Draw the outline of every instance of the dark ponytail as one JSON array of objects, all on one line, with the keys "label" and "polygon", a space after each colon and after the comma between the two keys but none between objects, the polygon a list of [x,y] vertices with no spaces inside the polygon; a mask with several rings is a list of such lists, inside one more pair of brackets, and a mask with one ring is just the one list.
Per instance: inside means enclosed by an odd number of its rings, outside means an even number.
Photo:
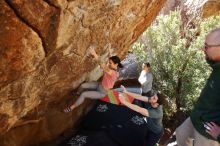
[{"label": "dark ponytail", "polygon": [[121,61],[119,57],[117,56],[113,56],[108,59],[112,60],[116,65],[117,63],[119,68],[123,68],[123,64],[122,66]]},{"label": "dark ponytail", "polygon": [[145,65],[149,68],[150,67],[150,63],[148,62],[144,63],[144,65]]}]

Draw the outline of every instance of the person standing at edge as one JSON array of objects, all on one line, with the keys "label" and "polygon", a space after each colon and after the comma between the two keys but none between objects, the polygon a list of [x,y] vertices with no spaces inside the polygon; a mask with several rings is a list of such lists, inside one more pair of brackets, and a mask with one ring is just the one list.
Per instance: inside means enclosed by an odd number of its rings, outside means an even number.
[{"label": "person standing at edge", "polygon": [[[141,95],[143,96],[147,96],[148,98],[151,94],[152,90],[153,76],[150,70],[150,63],[148,62],[144,63],[143,62],[141,74],[140,75],[138,79],[138,80],[141,85]],[[138,100],[135,99],[134,101],[134,105],[135,104],[144,108],[145,108],[146,104],[145,102]],[[129,91],[128,89],[127,91]]]},{"label": "person standing at edge", "polygon": [[[213,123],[220,125],[220,28],[212,30],[206,37],[205,42],[203,49],[208,63],[212,68],[212,72],[203,89],[191,113],[190,117],[187,118],[176,130],[177,145],[180,146],[220,146],[220,139],[219,135],[213,138],[212,133],[213,135],[213,130],[210,124]],[[191,140],[194,139],[194,141]]]},{"label": "person standing at edge", "polygon": [[[150,96],[151,94],[153,80],[153,76],[151,72],[150,71],[150,63],[146,62],[148,63],[143,63],[142,68],[141,74],[139,75],[138,82],[140,83],[141,87],[142,88],[136,87],[126,87],[126,90],[130,92],[138,94],[142,94],[144,96]],[[119,88],[115,88],[114,90],[119,92],[123,92],[123,90],[120,86]],[[135,104],[137,104],[141,106],[142,102],[141,104],[142,101],[135,100]]]},{"label": "person standing at edge", "polygon": [[150,96],[152,88],[153,78],[153,76],[151,72],[150,71],[150,64],[148,61],[147,63],[143,63],[142,69],[143,69],[138,79],[139,83],[141,84],[142,94],[144,96]]}]

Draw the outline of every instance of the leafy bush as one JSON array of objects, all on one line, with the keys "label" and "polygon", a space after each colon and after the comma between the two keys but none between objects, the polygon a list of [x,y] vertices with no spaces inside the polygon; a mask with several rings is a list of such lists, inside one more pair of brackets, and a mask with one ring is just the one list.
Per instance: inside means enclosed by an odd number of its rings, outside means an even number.
[{"label": "leafy bush", "polygon": [[176,10],[165,16],[161,15],[157,17],[156,21],[146,30],[136,43],[135,42],[131,48],[131,51],[134,52],[140,65],[144,62],[150,62],[151,64],[152,71],[154,75],[154,88],[161,91],[163,93],[168,96],[170,101],[175,104],[170,105],[170,108],[165,110],[166,114],[169,116],[177,110],[182,111],[189,111],[192,107],[194,102],[197,98],[201,90],[204,85],[205,81],[210,73],[210,69],[204,58],[204,53],[200,50],[204,45],[204,40],[207,33],[211,30],[220,26],[220,16],[210,17],[206,19],[203,19],[199,16],[193,17],[187,16],[187,19],[183,19],[182,13],[178,10]]}]

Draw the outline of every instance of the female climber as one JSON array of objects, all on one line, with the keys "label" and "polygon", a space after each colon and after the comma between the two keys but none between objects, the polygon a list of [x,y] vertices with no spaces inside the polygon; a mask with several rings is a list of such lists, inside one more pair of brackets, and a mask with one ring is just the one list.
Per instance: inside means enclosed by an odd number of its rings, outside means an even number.
[{"label": "female climber", "polygon": [[118,56],[113,56],[109,58],[108,65],[104,64],[96,53],[94,47],[90,47],[89,50],[89,52],[100,66],[104,73],[103,78],[101,82],[95,82],[97,81],[82,83],[77,92],[77,95],[79,95],[79,97],[76,101],[75,103],[68,107],[63,110],[66,113],[70,112],[74,109],[80,105],[84,102],[85,98],[98,99],[99,99],[105,96],[106,95],[108,90],[112,89],[116,81],[119,76],[119,72],[117,71],[118,67],[121,68],[123,67],[120,60]]}]

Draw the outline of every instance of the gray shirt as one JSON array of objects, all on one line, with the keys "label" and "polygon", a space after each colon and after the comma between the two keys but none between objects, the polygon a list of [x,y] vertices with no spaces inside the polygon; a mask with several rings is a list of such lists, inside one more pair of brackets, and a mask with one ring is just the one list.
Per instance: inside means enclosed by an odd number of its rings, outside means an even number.
[{"label": "gray shirt", "polygon": [[163,120],[163,107],[164,106],[160,105],[156,108],[154,108],[149,105],[145,107],[148,111],[149,113],[149,117],[147,117],[147,122],[148,128],[153,132],[157,134],[162,132],[161,131],[163,130],[162,118]]},{"label": "gray shirt", "polygon": [[147,72],[144,70],[143,69],[138,79],[139,83],[141,84],[142,92],[142,93],[146,93],[150,91],[151,91],[152,87],[153,80],[153,76],[151,72]]}]

